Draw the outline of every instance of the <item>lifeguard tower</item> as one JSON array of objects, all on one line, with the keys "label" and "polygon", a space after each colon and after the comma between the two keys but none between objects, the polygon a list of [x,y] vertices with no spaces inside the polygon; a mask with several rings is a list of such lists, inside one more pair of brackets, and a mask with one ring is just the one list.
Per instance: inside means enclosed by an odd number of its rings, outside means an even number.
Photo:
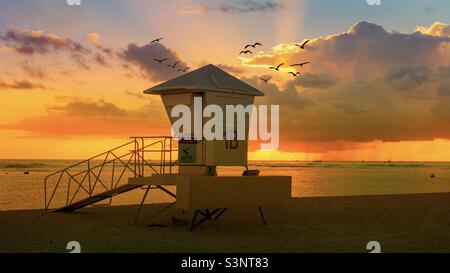
[{"label": "lifeguard tower", "polygon": [[[140,206],[135,218],[137,222],[150,189],[159,189],[175,198],[175,202],[169,204],[159,211],[155,215],[174,205],[180,210],[193,212],[189,229],[192,230],[206,220],[217,220],[228,208],[239,207],[257,207],[263,223],[265,223],[262,207],[283,204],[291,198],[291,176],[259,176],[257,171],[249,171],[247,167],[248,139],[242,140],[233,139],[229,140],[208,140],[195,136],[195,128],[192,135],[157,137],[132,137],[132,141],[114,149],[48,176],[45,182],[46,187],[45,208],[48,210],[64,176],[69,179],[69,185],[62,191],[67,191],[66,204],[55,211],[72,211],[90,205],[95,205],[106,199],[110,204],[113,196],[132,190],[141,188],[145,190]],[[176,119],[171,117],[172,108],[178,105],[186,105],[191,111],[191,124],[196,124],[202,130],[206,120],[201,117],[196,120],[195,105],[201,97],[202,109],[207,105],[217,105],[225,111],[226,105],[241,105],[246,106],[254,103],[255,96],[263,96],[263,93],[213,65],[208,65],[153,87],[144,91],[145,94],[160,96],[172,125]],[[242,167],[243,172],[242,176],[224,176],[216,174],[218,166],[229,166]],[[105,184],[101,176],[108,164],[113,166],[111,186]],[[54,189],[47,198],[50,178],[58,178]],[[244,125],[236,123],[232,127],[245,126],[245,133],[248,137],[249,114]],[[132,172],[126,183],[121,185],[120,181],[126,171]],[[130,146],[134,147],[129,152],[119,156],[119,150]],[[70,171],[87,164],[88,169],[77,172]],[[75,197],[82,190],[89,195],[84,198]],[[122,166],[124,171],[119,175],[114,167]],[[97,184],[106,191],[94,192]],[[148,156],[150,153],[160,156],[157,160]],[[227,125],[224,118],[223,124],[225,133]],[[167,188],[175,188],[176,194]],[[100,159],[104,162],[92,164]]]}]

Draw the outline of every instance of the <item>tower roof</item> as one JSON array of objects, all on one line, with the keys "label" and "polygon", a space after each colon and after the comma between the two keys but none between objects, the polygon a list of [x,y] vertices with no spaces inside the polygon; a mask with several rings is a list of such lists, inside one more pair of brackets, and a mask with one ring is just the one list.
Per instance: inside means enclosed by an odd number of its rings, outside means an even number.
[{"label": "tower roof", "polygon": [[216,66],[209,64],[198,69],[182,75],[155,86],[144,91],[145,94],[168,94],[179,91],[210,91],[236,93],[258,96],[264,96],[264,93],[224,71]]}]

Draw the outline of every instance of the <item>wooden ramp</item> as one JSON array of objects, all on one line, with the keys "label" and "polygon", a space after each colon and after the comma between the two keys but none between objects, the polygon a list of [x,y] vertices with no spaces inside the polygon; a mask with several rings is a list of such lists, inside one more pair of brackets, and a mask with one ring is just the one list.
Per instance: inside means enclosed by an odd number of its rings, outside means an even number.
[{"label": "wooden ramp", "polygon": [[120,186],[112,190],[106,191],[92,196],[73,203],[71,204],[54,210],[54,212],[71,212],[76,210],[96,203],[106,199],[129,191],[140,187],[142,185],[130,184],[126,184],[121,186]]}]

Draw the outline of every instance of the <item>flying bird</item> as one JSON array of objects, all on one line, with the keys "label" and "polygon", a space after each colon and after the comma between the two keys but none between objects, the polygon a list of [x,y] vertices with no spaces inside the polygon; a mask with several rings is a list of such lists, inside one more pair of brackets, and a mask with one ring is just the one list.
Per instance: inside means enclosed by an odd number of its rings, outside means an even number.
[{"label": "flying bird", "polygon": [[182,72],[185,73],[186,71],[190,69],[190,67],[187,67],[183,69],[178,69],[178,72]]},{"label": "flying bird", "polygon": [[269,69],[273,69],[279,71],[279,68],[285,64],[283,63],[280,64],[276,67],[271,66],[273,67],[269,67]]},{"label": "flying bird", "polygon": [[306,44],[309,42],[310,42],[310,40],[306,40],[302,45],[298,44],[294,44],[297,46],[301,48],[301,49],[305,49]]},{"label": "flying bird", "polygon": [[255,46],[261,46],[263,45],[258,42],[257,42],[253,44],[247,44],[244,49],[246,49],[250,47],[255,48],[257,47]]},{"label": "flying bird", "polygon": [[161,38],[155,39],[150,42],[151,44],[154,43],[159,43],[163,38],[162,36]]},{"label": "flying bird", "polygon": [[167,64],[168,67],[171,67],[175,69],[176,65],[180,63],[180,61],[176,61],[173,65]]},{"label": "flying bird", "polygon": [[253,52],[249,50],[243,50],[245,51],[241,51],[239,54],[239,55],[243,54],[247,55],[245,54],[253,54]]},{"label": "flying bird", "polygon": [[151,59],[154,60],[155,62],[159,62],[157,63],[161,64],[165,61],[169,59],[166,58],[164,59]]},{"label": "flying bird", "polygon": [[302,63],[296,64],[292,64],[291,67],[299,66],[302,67],[305,65],[312,63],[310,62],[304,62]]},{"label": "flying bird", "polygon": [[293,77],[295,77],[301,73],[299,72],[295,72],[297,73],[292,72],[288,72],[288,73],[293,75]]},{"label": "flying bird", "polygon": [[272,78],[271,76],[267,78],[263,78],[261,77],[262,78],[258,78],[266,83]]}]

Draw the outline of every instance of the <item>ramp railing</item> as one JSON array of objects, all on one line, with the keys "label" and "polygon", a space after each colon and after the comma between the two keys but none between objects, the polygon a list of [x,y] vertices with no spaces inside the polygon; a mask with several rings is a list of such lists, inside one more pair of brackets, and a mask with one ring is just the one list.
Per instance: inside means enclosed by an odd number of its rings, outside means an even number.
[{"label": "ramp railing", "polygon": [[[59,206],[67,206],[77,201],[91,197],[102,192],[113,190],[128,183],[128,178],[133,177],[138,177],[149,176],[155,173],[172,173],[174,162],[172,153],[177,151],[173,149],[173,138],[169,136],[156,136],[148,137],[140,136],[138,137],[131,137],[132,140],[105,152],[67,167],[51,174],[45,177],[44,186],[44,198],[46,210]],[[105,204],[105,202],[95,206],[109,206],[112,202],[112,195]]]}]

